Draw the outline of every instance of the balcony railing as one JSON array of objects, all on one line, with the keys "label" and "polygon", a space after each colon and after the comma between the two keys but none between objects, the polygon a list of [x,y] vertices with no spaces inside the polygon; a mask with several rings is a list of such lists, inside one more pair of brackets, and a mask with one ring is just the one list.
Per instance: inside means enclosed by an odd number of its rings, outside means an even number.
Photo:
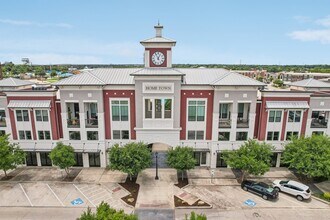
[{"label": "balcony railing", "polygon": [[98,128],[98,119],[86,119],[85,127],[88,128]]},{"label": "balcony railing", "polygon": [[0,127],[6,127],[6,122],[5,117],[1,117],[0,120]]},{"label": "balcony railing", "polygon": [[219,119],[219,128],[231,128],[231,119]]},{"label": "balcony railing", "polygon": [[311,122],[311,128],[327,128],[328,121],[327,119],[323,119],[313,118]]},{"label": "balcony railing", "polygon": [[78,119],[67,119],[67,124],[68,128],[80,128],[80,120]]},{"label": "balcony railing", "polygon": [[248,119],[238,118],[237,121],[237,128],[249,128],[249,120]]}]

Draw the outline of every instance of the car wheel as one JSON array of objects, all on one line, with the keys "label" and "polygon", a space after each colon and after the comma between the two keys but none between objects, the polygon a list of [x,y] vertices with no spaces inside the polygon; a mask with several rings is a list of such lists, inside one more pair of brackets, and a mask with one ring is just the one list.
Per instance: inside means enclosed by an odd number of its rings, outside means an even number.
[{"label": "car wheel", "polygon": [[248,191],[247,187],[245,186],[244,185],[243,190]]},{"label": "car wheel", "polygon": [[303,201],[303,197],[299,195],[296,197],[298,199],[296,200]]},{"label": "car wheel", "polygon": [[268,197],[265,195],[264,195],[261,197],[265,200],[268,200]]},{"label": "car wheel", "polygon": [[275,187],[273,188],[279,192],[281,191],[279,187]]}]

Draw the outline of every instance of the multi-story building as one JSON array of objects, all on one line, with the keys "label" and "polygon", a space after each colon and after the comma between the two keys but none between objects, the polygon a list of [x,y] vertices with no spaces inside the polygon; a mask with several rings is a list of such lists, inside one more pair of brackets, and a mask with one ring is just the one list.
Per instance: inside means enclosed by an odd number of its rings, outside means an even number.
[{"label": "multi-story building", "polygon": [[74,146],[77,166],[99,166],[104,167],[108,164],[107,150],[115,144],[123,144],[133,141],[142,141],[148,144],[160,143],[170,146],[193,146],[197,166],[221,167],[226,166],[220,155],[223,150],[236,150],[249,138],[269,142],[275,146],[273,165],[280,166],[280,157],[284,146],[291,135],[308,135],[315,133],[329,134],[328,122],[330,107],[330,97],[329,88],[325,87],[317,90],[303,89],[305,85],[296,85],[295,90],[271,91],[266,88],[266,84],[234,72],[223,69],[191,68],[172,68],[172,49],[177,42],[162,36],[162,26],[157,24],[155,37],[140,42],[144,47],[144,68],[104,68],[83,71],[81,74],[70,77],[55,83],[53,88],[28,88],[4,89],[0,101],[0,116],[5,119],[4,126],[0,126],[3,133],[10,133],[12,141],[19,144],[27,153],[26,165],[51,166],[48,154],[58,141]]}]

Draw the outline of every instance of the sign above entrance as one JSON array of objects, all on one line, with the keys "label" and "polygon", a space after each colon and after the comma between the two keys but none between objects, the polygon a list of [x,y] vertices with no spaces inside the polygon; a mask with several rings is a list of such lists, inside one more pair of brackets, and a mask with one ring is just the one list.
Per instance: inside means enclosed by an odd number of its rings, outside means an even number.
[{"label": "sign above entrance", "polygon": [[143,93],[173,93],[174,91],[174,84],[172,83],[143,83]]}]

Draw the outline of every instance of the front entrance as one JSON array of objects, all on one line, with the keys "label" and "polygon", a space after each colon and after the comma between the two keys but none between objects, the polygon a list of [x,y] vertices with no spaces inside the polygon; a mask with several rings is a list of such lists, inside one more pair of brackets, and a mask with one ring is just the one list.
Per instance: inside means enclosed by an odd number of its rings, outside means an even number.
[{"label": "front entrance", "polygon": [[52,166],[52,162],[49,156],[50,153],[48,152],[40,152],[39,155],[40,153],[41,166]]},{"label": "front entrance", "polygon": [[227,165],[223,159],[221,157],[221,153],[217,153],[217,156],[216,167],[227,167]]},{"label": "front entrance", "polygon": [[89,166],[92,167],[100,167],[100,153],[88,153],[89,157]]},{"label": "front entrance", "polygon": [[196,161],[195,167],[196,166],[206,166],[207,158],[207,152],[194,152],[194,157]]},{"label": "front entrance", "polygon": [[31,152],[26,152],[26,165],[29,166],[36,166],[38,165],[37,161],[37,157],[36,152],[33,152],[29,151]]},{"label": "front entrance", "polygon": [[154,144],[149,144],[148,146],[152,152],[152,163],[150,168],[156,168],[156,156],[157,154],[158,168],[169,168],[169,167],[166,162],[167,154],[167,152],[170,146],[166,144],[160,143],[152,143]]},{"label": "front entrance", "polygon": [[158,168],[169,168],[166,162],[167,152],[152,152],[152,163],[151,168],[155,168],[156,166],[156,153],[158,153],[158,159],[157,157],[158,163]]},{"label": "front entrance", "polygon": [[83,158],[82,153],[79,152],[75,152],[75,160],[76,162],[74,166],[77,167],[83,167]]}]

